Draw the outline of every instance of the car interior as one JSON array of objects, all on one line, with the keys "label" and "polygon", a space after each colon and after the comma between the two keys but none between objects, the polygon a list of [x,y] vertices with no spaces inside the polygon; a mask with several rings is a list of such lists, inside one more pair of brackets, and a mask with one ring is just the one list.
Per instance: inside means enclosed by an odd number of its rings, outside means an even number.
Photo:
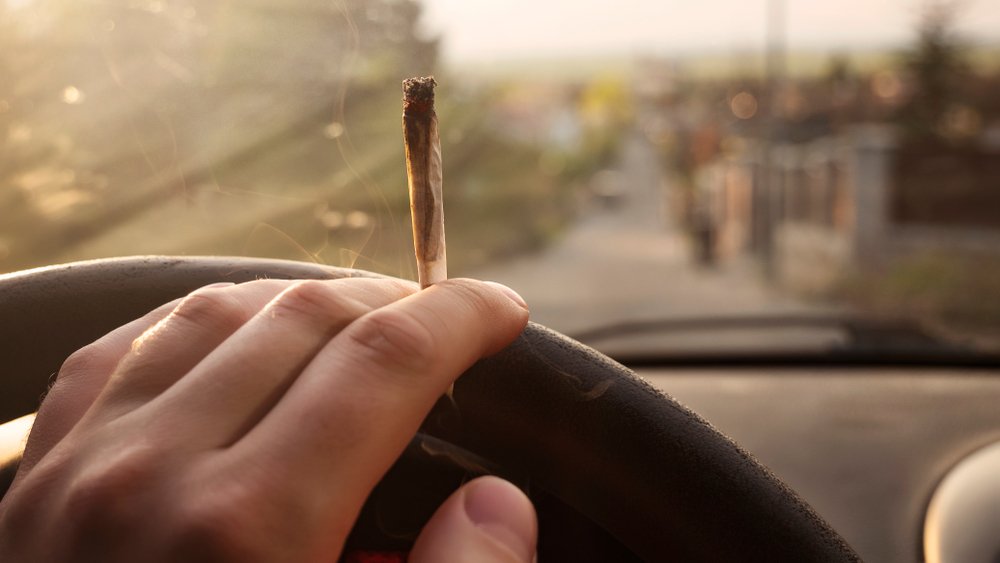
[{"label": "car interior", "polygon": [[408,183],[401,82],[414,76],[436,85],[437,187],[442,183],[448,276],[493,280],[515,289],[529,303],[531,322],[511,346],[473,366],[436,405],[404,452],[371,493],[341,555],[341,562],[403,561],[428,518],[456,488],[479,475],[499,475],[523,489],[538,510],[538,561],[839,561],[968,563],[1000,561],[1000,155],[1000,7],[987,2],[843,0],[836,5],[794,0],[671,2],[392,0],[107,0],[0,0],[0,499],[11,485],[39,405],[68,355],[122,324],[208,284],[259,279],[417,278]]}]

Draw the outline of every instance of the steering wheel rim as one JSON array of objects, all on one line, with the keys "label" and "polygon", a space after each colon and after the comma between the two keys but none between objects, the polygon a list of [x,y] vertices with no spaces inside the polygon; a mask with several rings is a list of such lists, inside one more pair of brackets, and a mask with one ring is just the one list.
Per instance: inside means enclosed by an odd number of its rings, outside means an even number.
[{"label": "steering wheel rim", "polygon": [[[710,424],[608,357],[532,322],[509,348],[476,364],[456,383],[453,400],[461,419],[458,425],[425,424],[425,432],[513,470],[531,475],[532,480],[593,520],[644,560],[718,561],[859,561],[844,540],[786,485]],[[71,352],[158,305],[212,282],[241,282],[259,278],[301,278],[384,277],[374,273],[280,260],[219,257],[168,257],[153,256],[94,260],[0,275],[0,356],[5,374],[5,399],[0,402],[0,422],[34,411],[52,375]]]}]

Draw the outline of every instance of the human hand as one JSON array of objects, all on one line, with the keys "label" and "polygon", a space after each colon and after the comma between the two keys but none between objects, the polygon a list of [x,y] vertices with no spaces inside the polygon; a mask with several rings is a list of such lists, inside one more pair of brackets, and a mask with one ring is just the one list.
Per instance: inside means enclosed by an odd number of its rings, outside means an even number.
[{"label": "human hand", "polygon": [[[0,505],[0,559],[22,561],[332,561],[337,557],[368,494],[405,447],[439,396],[477,359],[499,351],[521,332],[529,316],[522,302],[499,285],[452,279],[422,291],[404,282],[356,278],[331,281],[261,281],[203,288],[116,330],[68,358],[39,412],[14,483]],[[512,485],[491,476],[469,482],[446,501],[422,531],[409,560],[531,561],[538,532],[531,502]]]}]

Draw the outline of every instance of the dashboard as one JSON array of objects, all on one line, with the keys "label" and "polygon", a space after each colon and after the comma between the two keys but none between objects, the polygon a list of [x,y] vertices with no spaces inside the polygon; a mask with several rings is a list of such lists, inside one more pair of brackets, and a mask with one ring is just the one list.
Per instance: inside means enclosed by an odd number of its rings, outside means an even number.
[{"label": "dashboard", "polygon": [[924,560],[924,528],[928,505],[942,479],[964,458],[1000,439],[1000,369],[904,368],[699,368],[639,368],[637,373],[696,412],[751,453],[802,496],[852,545],[866,562],[911,562]]}]

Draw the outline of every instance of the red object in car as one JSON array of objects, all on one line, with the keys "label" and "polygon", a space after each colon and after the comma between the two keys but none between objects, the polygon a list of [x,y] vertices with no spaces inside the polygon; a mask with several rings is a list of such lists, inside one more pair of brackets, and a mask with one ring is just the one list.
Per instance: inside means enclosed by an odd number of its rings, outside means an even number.
[{"label": "red object in car", "polygon": [[408,554],[404,552],[394,552],[364,551],[359,550],[348,553],[343,560],[344,563],[406,563]]}]

